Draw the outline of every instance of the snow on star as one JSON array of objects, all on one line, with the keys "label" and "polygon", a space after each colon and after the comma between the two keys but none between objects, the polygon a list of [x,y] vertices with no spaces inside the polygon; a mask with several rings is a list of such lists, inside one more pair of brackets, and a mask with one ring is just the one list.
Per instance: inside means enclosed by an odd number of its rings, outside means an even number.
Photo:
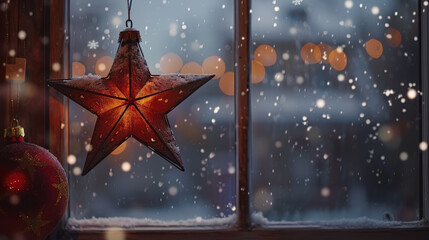
[{"label": "snow on star", "polygon": [[99,46],[99,42],[98,42],[94,40],[90,41],[89,41],[87,46],[88,46],[89,49],[94,49],[94,50],[98,48]]},{"label": "snow on star", "polygon": [[299,5],[304,1],[302,0],[293,0],[292,2],[295,6]]},{"label": "snow on star", "polygon": [[[85,175],[129,138],[133,137],[172,164],[180,170],[184,171],[183,163],[181,159],[179,150],[167,118],[167,114],[195,91],[215,76],[213,75],[170,74],[162,75],[151,75],[145,59],[139,44],[141,40],[139,31],[132,29],[126,29],[120,33],[119,46],[112,66],[107,77],[91,74],[71,79],[61,80],[49,80],[48,84],[94,114],[98,117],[90,143],[92,151],[88,151],[84,167],[80,174]],[[125,172],[130,171],[132,167],[129,162],[124,162],[121,169]]]}]

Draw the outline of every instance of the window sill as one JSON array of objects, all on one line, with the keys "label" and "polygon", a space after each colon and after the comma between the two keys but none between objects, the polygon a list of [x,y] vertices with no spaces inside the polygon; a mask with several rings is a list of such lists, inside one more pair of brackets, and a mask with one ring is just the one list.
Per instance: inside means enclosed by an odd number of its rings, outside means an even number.
[{"label": "window sill", "polygon": [[[251,239],[284,239],[286,236],[288,240],[310,240],[314,239],[321,240],[327,239],[331,240],[336,239],[358,240],[367,239],[381,240],[412,239],[425,239],[429,234],[429,225],[424,225],[426,226],[415,228],[361,229],[319,229],[311,228],[289,229],[264,229],[242,230],[235,229],[227,230],[203,230],[199,231],[185,230],[159,230],[149,231],[145,230],[139,231],[126,231],[126,240],[147,239],[155,240],[180,239],[194,240],[207,239],[220,239],[224,240]],[[106,239],[106,231],[65,231],[60,239],[67,240],[71,239],[88,240]]]}]

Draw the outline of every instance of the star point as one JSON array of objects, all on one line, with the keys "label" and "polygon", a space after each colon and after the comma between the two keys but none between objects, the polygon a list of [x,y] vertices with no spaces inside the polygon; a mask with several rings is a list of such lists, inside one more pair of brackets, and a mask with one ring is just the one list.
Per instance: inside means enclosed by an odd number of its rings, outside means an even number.
[{"label": "star point", "polygon": [[68,185],[66,181],[62,178],[59,172],[57,172],[59,183],[53,184],[52,185],[58,192],[57,200],[56,201],[55,205],[59,205],[58,204],[63,198],[67,198],[68,194]]},{"label": "star point", "polygon": [[151,74],[139,45],[140,37],[139,32],[133,29],[127,29],[120,33],[119,48],[108,76],[104,78],[94,75],[89,75],[71,80],[49,81],[49,85],[62,93],[91,112],[98,116],[91,141],[93,150],[88,153],[82,174],[85,175],[127,139],[133,137],[178,168],[184,172],[184,168],[175,139],[167,118],[167,114],[196,90],[215,76],[213,75],[182,75],[178,74],[156,75]]},{"label": "star point", "polygon": [[23,155],[23,156],[24,157],[15,159],[15,160],[19,162],[19,166],[18,166],[17,170],[23,170],[27,172],[29,176],[30,179],[34,179],[36,172],[37,168],[42,168],[50,165],[40,160],[40,156],[37,154],[32,154],[28,151],[26,151]]},{"label": "star point", "polygon": [[49,224],[52,221],[43,220],[42,218],[43,214],[43,210],[45,208],[42,208],[42,209],[35,217],[31,217],[26,215],[22,215],[21,213],[20,218],[25,222],[26,226],[27,227],[23,230],[25,231],[29,231],[33,232],[36,236],[40,236],[41,232],[41,228]]}]

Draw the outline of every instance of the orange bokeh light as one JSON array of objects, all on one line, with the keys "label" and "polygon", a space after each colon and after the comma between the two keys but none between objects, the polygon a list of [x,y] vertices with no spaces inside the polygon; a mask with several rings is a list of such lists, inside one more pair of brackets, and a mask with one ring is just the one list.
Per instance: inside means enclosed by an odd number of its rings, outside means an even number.
[{"label": "orange bokeh light", "polygon": [[262,82],[265,77],[266,71],[265,73],[265,68],[263,64],[256,60],[252,60],[252,83],[257,83]]},{"label": "orange bokeh light", "polygon": [[395,48],[399,46],[400,45],[402,40],[402,36],[400,32],[396,29],[394,28],[390,28],[386,30],[385,34],[386,42],[391,46]]},{"label": "orange bokeh light", "polygon": [[126,148],[127,144],[128,143],[124,142],[114,150],[111,154],[114,155],[120,155]]},{"label": "orange bokeh light", "polygon": [[225,69],[226,69],[224,61],[220,57],[216,56],[211,56],[204,60],[202,67],[205,74],[215,74],[215,77],[212,79],[218,79],[225,73]]},{"label": "orange bokeh light", "polygon": [[315,64],[320,62],[322,58],[322,53],[319,47],[316,45],[312,43],[306,43],[301,49],[301,57],[303,61],[307,64]]},{"label": "orange bokeh light", "polygon": [[219,86],[222,92],[227,95],[232,96],[234,95],[234,88],[235,90],[234,83],[234,73],[232,72],[226,72],[221,78],[219,82]]},{"label": "orange bokeh light", "polygon": [[178,73],[182,67],[183,66],[183,62],[181,58],[178,54],[174,53],[168,53],[161,57],[159,64],[160,64],[160,72],[165,74],[168,73]]},{"label": "orange bokeh light", "polygon": [[369,39],[365,44],[366,52],[372,57],[377,59],[378,58],[382,55],[383,51],[383,47],[380,41],[379,41],[375,39]]},{"label": "orange bokeh light", "polygon": [[340,47],[330,52],[328,59],[331,66],[333,68],[338,71],[341,71],[345,69],[347,65],[347,56]]},{"label": "orange bokeh light", "polygon": [[321,43],[316,46],[320,49],[321,53],[321,62],[325,64],[327,64],[329,63],[329,59],[328,59],[330,52],[331,54],[332,49],[330,45],[323,43]]},{"label": "orange bokeh light", "polygon": [[95,73],[100,76],[102,77],[106,77],[109,73],[111,67],[113,63],[113,58],[109,56],[104,56],[97,60],[97,61],[95,65]]},{"label": "orange bokeh light", "polygon": [[263,44],[256,48],[256,49],[254,52],[254,54],[255,60],[259,61],[261,63],[265,66],[271,66],[275,64],[277,60],[277,54],[274,48],[269,45]]},{"label": "orange bokeh light", "polygon": [[196,62],[187,62],[182,68],[180,73],[183,74],[204,74],[202,66]]},{"label": "orange bokeh light", "polygon": [[72,77],[78,76],[79,77],[85,75],[86,69],[85,67],[82,63],[78,62],[73,62],[72,65]]}]

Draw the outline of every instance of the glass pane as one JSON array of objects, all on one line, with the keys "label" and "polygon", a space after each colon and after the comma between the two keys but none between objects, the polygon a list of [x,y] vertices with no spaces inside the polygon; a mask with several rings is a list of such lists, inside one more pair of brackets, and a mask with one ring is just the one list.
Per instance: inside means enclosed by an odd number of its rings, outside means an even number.
[{"label": "glass pane", "polygon": [[[91,149],[90,143],[97,117],[70,100],[69,115],[70,119],[69,164],[70,188],[70,219],[69,223],[72,227],[105,226],[193,226],[197,225],[224,226],[233,223],[236,209],[235,194],[234,111],[233,97],[224,94],[219,87],[219,77],[233,71],[233,2],[225,0],[219,1],[208,1],[202,5],[198,0],[184,1],[133,1],[131,15],[134,28],[140,30],[142,41],[140,45],[152,74],[171,73],[216,73],[215,78],[203,86],[167,115],[180,150],[186,171],[182,172],[133,138],[130,138],[85,176],[80,176],[87,154]],[[118,47],[117,39],[120,31],[124,30],[127,17],[127,1],[99,1],[77,0],[71,2],[71,53],[73,65],[73,75],[92,74],[107,75]],[[121,217],[132,218],[115,220],[110,217]],[[95,217],[94,221],[84,221]]]},{"label": "glass pane", "polygon": [[420,152],[428,147],[425,143],[420,143],[421,129],[419,63],[420,65],[418,0],[397,1],[385,0],[371,1],[337,0],[272,1],[252,0],[252,26],[251,33],[253,38],[252,103],[253,134],[252,189],[251,195],[254,224],[275,224],[299,221],[308,221],[326,224],[335,224],[340,222],[353,224],[376,223],[384,224],[397,221],[414,221],[419,219],[420,167]]}]

